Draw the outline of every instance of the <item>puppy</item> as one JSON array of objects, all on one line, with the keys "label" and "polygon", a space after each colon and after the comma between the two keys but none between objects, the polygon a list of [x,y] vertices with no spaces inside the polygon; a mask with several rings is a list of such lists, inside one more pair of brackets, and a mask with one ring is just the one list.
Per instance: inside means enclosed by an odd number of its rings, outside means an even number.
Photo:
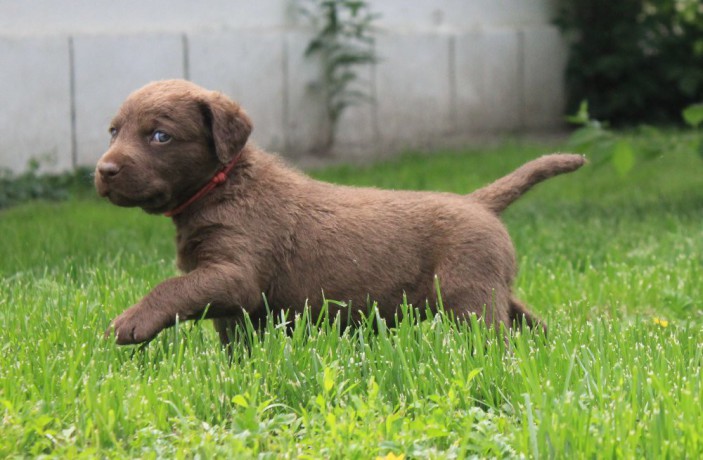
[{"label": "puppy", "polygon": [[329,304],[331,317],[339,313],[343,325],[357,321],[375,301],[382,317],[392,319],[405,294],[410,305],[437,305],[434,277],[439,277],[444,308],[460,318],[475,312],[491,325],[539,325],[538,321],[511,293],[516,271],[515,251],[508,234],[498,215],[532,186],[552,176],[578,169],[585,161],[580,155],[552,154],[530,162],[505,177],[468,195],[349,187],[315,181],[247,142],[253,124],[240,106],[222,94],[206,90],[188,81],[173,80],[151,83],[129,95],[112,122],[110,147],[97,164],[95,178],[96,191],[116,205],[134,207],[172,218],[177,230],[178,267],[184,275],[166,280],[114,320],[105,335],[115,334],[117,344],[134,344],[150,340],[179,319],[213,318],[223,343],[228,342],[228,329],[246,313],[259,320],[266,315],[266,306],[300,312],[306,304],[314,315],[319,314],[324,298],[342,301],[341,305]]}]

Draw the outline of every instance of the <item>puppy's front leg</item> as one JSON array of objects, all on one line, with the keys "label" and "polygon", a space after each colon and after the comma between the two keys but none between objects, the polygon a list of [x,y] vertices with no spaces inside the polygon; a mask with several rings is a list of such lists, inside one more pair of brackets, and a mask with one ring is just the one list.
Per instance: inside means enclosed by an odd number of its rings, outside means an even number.
[{"label": "puppy's front leg", "polygon": [[233,266],[218,265],[198,268],[182,276],[169,279],[159,284],[139,302],[125,311],[112,322],[105,334],[108,338],[114,332],[118,345],[134,344],[150,340],[162,330],[175,324],[177,318],[183,320],[200,318],[208,304],[214,311],[208,312],[221,315],[242,309],[253,309],[260,303],[258,289],[245,281],[255,279],[253,276],[245,277],[238,268]]}]

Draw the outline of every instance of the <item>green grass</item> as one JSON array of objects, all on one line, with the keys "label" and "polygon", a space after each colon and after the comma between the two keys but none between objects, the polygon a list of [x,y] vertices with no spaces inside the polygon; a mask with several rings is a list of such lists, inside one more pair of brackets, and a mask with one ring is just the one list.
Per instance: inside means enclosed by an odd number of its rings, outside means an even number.
[{"label": "green grass", "polygon": [[[363,327],[340,334],[335,325],[317,325],[304,316],[287,319],[299,323],[290,336],[272,320],[261,335],[244,330],[231,365],[207,322],[179,324],[143,348],[121,348],[101,339],[108,322],[162,279],[175,274],[171,222],[86,197],[57,204],[31,203],[0,212],[0,457],[81,457],[372,458],[392,453],[410,458],[522,457],[551,458],[696,458],[703,455],[703,317],[703,164],[697,156],[678,153],[641,163],[624,179],[605,168],[590,168],[547,182],[512,207],[504,216],[516,246],[521,267],[516,293],[551,324],[548,339],[528,332],[513,335],[508,343],[480,324],[456,325],[440,315],[421,323],[410,315],[394,328]],[[545,148],[515,144],[487,151],[415,155],[365,168],[337,167],[314,173],[318,177],[341,183],[467,192],[544,152]]]}]

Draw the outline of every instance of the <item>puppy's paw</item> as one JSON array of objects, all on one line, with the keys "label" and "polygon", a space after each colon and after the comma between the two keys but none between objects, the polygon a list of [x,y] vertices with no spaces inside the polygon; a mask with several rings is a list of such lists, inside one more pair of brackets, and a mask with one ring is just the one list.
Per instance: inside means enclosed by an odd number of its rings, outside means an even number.
[{"label": "puppy's paw", "polygon": [[110,338],[114,335],[116,343],[120,345],[136,344],[148,341],[152,339],[163,329],[169,325],[168,319],[162,317],[163,313],[149,309],[140,304],[138,304],[130,308],[114,319],[105,333],[105,338]]}]

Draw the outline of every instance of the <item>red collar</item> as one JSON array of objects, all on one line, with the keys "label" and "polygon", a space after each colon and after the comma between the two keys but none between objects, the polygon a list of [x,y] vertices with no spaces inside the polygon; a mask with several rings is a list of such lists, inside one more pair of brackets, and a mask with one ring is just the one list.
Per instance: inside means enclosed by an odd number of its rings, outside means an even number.
[{"label": "red collar", "polygon": [[181,213],[192,204],[207,194],[212,190],[227,180],[229,172],[230,172],[239,160],[241,155],[241,150],[234,158],[210,179],[211,180],[189,199],[180,205],[173,209],[162,214],[167,217],[173,217]]}]

